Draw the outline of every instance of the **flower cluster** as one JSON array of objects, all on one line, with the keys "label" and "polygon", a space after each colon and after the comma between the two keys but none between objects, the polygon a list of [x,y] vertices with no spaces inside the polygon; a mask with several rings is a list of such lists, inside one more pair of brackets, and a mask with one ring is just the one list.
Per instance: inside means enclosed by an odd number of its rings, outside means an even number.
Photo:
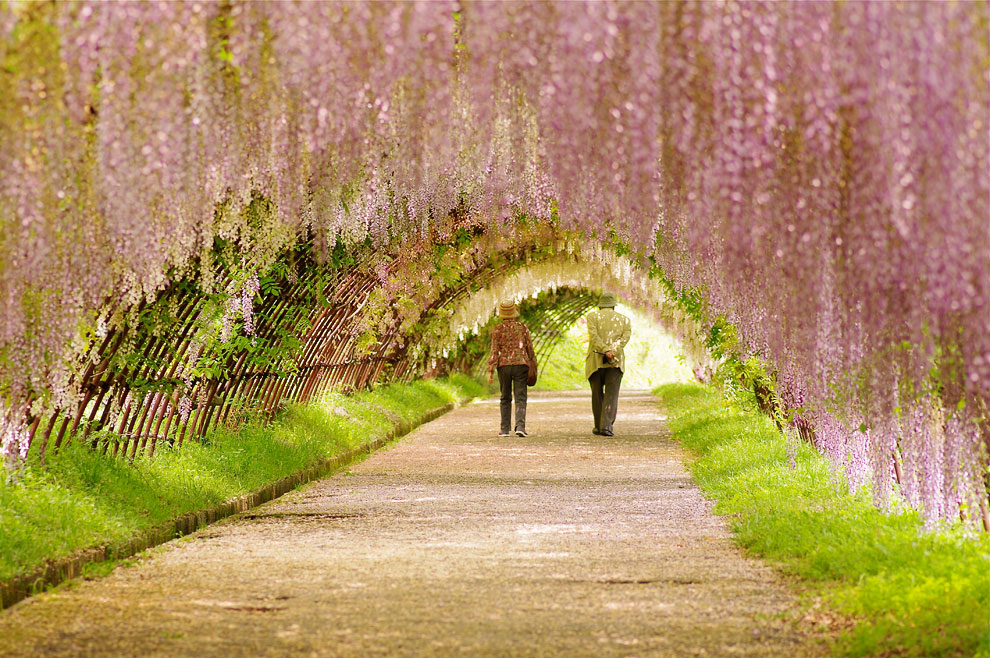
[{"label": "flower cluster", "polygon": [[27,456],[30,443],[30,438],[27,429],[20,423],[0,417],[0,463],[9,474],[14,473],[20,468]]}]

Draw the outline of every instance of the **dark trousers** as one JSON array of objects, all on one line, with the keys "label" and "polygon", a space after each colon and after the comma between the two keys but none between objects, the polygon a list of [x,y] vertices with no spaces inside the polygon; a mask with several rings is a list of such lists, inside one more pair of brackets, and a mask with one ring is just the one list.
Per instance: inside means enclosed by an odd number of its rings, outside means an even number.
[{"label": "dark trousers", "polygon": [[619,368],[609,367],[611,368],[599,368],[589,378],[592,395],[592,407],[594,418],[594,429],[605,432],[612,432],[617,412],[617,406],[621,381],[623,374]]},{"label": "dark trousers", "polygon": [[501,366],[497,368],[501,394],[500,403],[501,421],[500,432],[504,434],[510,433],[512,404],[513,394],[515,399],[516,417],[514,431],[525,431],[527,398],[527,383],[529,368],[526,364]]}]

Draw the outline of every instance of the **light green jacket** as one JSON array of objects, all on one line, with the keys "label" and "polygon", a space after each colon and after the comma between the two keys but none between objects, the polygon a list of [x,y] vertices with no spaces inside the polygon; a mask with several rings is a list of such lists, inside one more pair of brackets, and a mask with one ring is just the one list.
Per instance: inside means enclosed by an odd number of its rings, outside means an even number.
[{"label": "light green jacket", "polygon": [[[589,345],[586,360],[586,379],[590,377],[597,369],[604,367],[617,367],[624,372],[625,363],[624,358],[624,348],[631,336],[631,324],[629,318],[617,312],[612,308],[603,308],[592,312],[586,317],[589,337]],[[614,365],[603,365],[603,352],[611,351],[615,353]]]}]

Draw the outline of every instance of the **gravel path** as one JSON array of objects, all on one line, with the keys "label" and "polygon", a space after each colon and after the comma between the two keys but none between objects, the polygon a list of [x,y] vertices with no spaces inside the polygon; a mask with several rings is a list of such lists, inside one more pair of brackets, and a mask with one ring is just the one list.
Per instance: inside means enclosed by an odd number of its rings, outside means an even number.
[{"label": "gravel path", "polygon": [[529,410],[530,438],[497,439],[497,401],[484,401],[454,410],[342,474],[320,481],[266,505],[144,554],[135,566],[118,568],[108,577],[38,596],[0,614],[0,655],[89,656],[287,656],[711,656],[820,655],[824,648],[792,619],[797,616],[794,594],[772,569],[742,555],[731,543],[729,532],[684,472],[682,449],[668,438],[659,404],[648,393],[623,393],[614,438],[592,436],[588,393],[533,393]]}]

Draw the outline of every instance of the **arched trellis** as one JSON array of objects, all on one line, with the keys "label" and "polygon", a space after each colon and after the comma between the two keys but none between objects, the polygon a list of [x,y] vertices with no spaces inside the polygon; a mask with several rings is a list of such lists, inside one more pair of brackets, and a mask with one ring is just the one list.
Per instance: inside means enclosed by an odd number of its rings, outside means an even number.
[{"label": "arched trellis", "polygon": [[[285,326],[297,326],[312,313],[311,330],[301,337],[305,344],[301,358],[280,374],[281,363],[270,363],[265,367],[252,367],[246,347],[227,355],[223,376],[200,376],[183,391],[177,381],[198,357],[201,328],[196,324],[209,302],[184,286],[175,286],[163,292],[158,301],[174,298],[177,307],[165,331],[146,331],[146,325],[127,323],[110,330],[93,354],[99,355],[80,373],[81,398],[73,409],[53,412],[42,434],[39,449],[43,456],[54,433],[53,449],[59,449],[67,437],[77,433],[97,446],[101,431],[109,430],[112,440],[102,442],[102,449],[134,457],[140,450],[152,455],[159,440],[169,439],[181,444],[186,438],[204,435],[214,424],[225,422],[237,400],[249,400],[262,413],[271,413],[283,398],[307,397],[315,386],[346,382],[346,388],[364,386],[376,373],[373,364],[381,361],[381,355],[353,356],[353,336],[338,330],[354,315],[376,282],[363,271],[360,260],[344,269],[312,268],[275,293],[263,295],[255,313],[260,320],[253,340],[268,342]],[[314,284],[327,304],[314,310],[299,302],[312,296]],[[187,413],[182,412],[181,396],[191,401]],[[149,304],[141,304],[133,315],[139,319]],[[115,359],[126,345],[128,354],[123,360]],[[150,384],[158,390],[145,394],[141,390]],[[217,284],[222,288],[231,282],[222,277]]]},{"label": "arched trellis", "polygon": [[[346,265],[316,262],[309,242],[296,247],[291,261],[301,267],[265,277],[252,305],[255,328],[252,336],[235,336],[208,346],[211,328],[203,323],[217,302],[201,290],[199,278],[178,283],[163,291],[156,300],[135,307],[88,352],[89,363],[78,371],[79,399],[73,405],[30,420],[29,431],[40,439],[35,446],[43,460],[46,451],[59,449],[73,437],[114,456],[152,455],[162,440],[177,445],[234,421],[244,409],[252,416],[269,417],[286,403],[304,402],[328,390],[350,391],[385,381],[407,381],[421,374],[425,361],[436,356],[427,349],[411,356],[408,349],[409,336],[402,336],[396,323],[368,349],[358,348],[358,334],[369,297],[391,275],[403,274],[381,269],[373,249],[355,249]],[[432,291],[432,300],[421,310],[421,317],[430,317],[528,260],[549,252],[537,241],[521,241],[483,258],[480,264],[453,283]],[[238,288],[221,267],[214,273],[214,289],[227,290]],[[215,368],[203,369],[202,360],[212,360]]]}]

